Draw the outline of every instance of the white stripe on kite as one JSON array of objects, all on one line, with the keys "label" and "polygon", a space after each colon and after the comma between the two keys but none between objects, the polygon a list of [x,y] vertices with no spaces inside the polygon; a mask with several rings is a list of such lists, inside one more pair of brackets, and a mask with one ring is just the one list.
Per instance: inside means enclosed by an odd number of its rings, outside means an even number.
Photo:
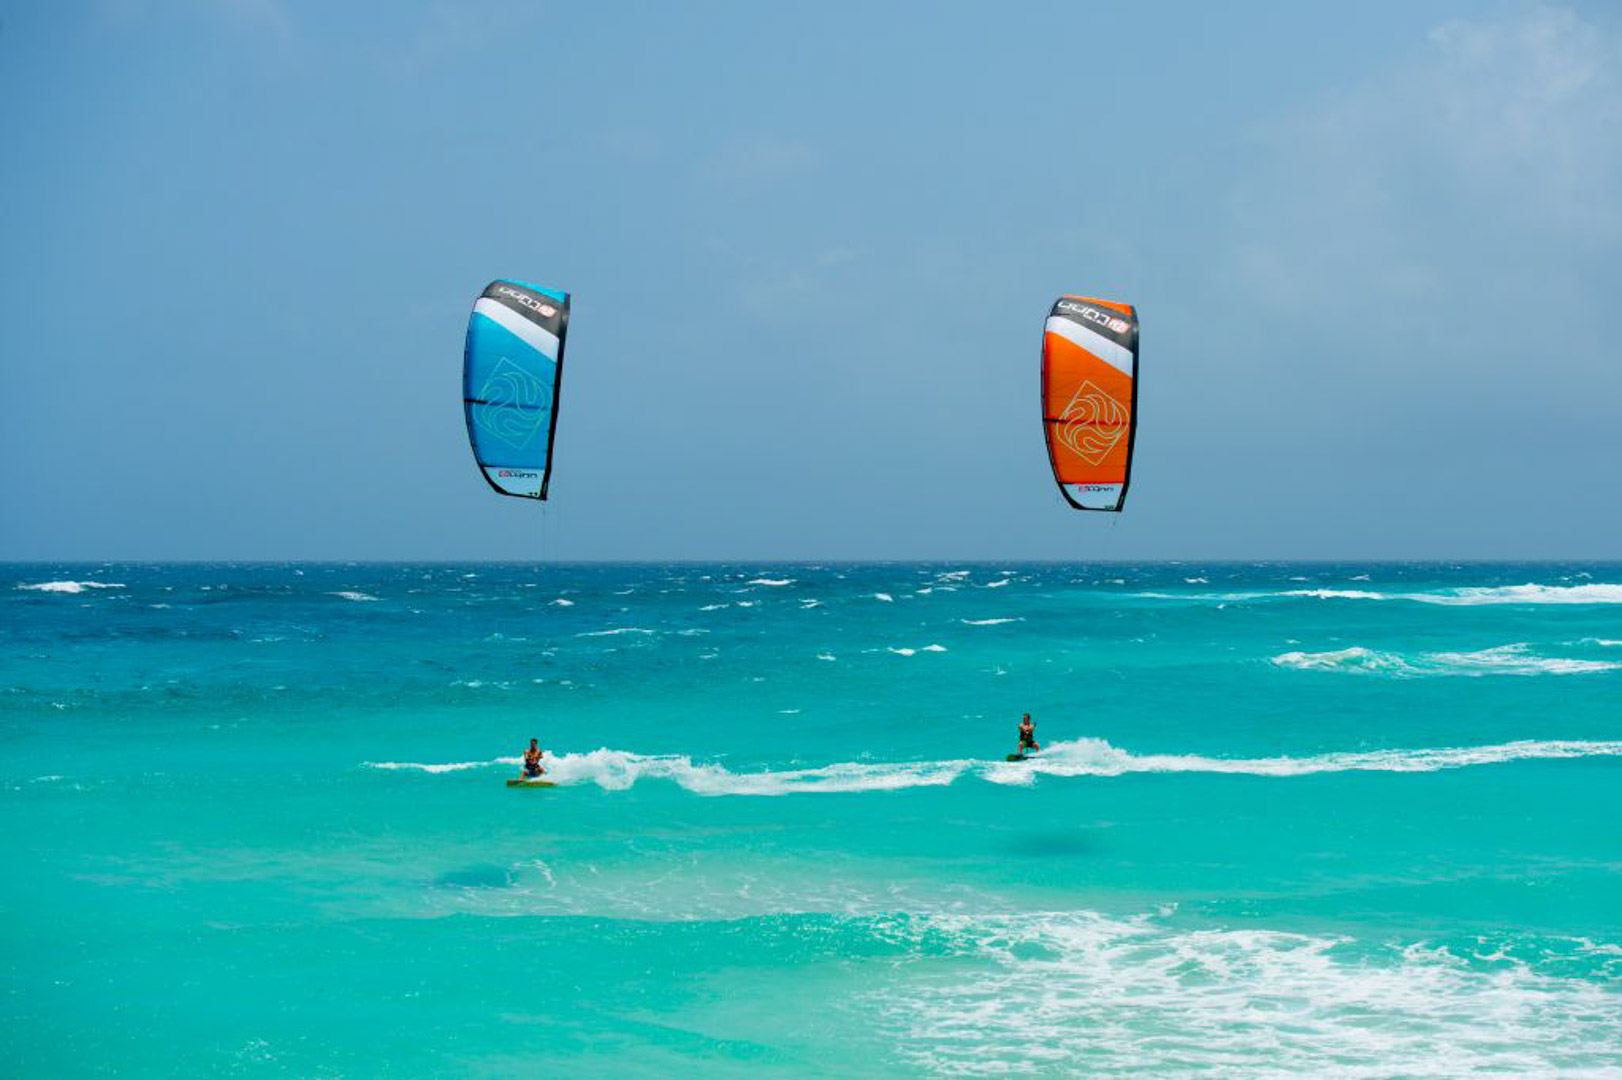
[{"label": "white stripe on kite", "polygon": [[499,302],[482,296],[475,302],[474,313],[485,316],[512,333],[550,359],[556,360],[559,349],[559,340],[555,335]]},{"label": "white stripe on kite", "polygon": [[1071,496],[1076,502],[1087,509],[1108,510],[1118,508],[1124,495],[1123,485],[1119,483],[1072,483],[1065,485]]},{"label": "white stripe on kite", "polygon": [[1046,322],[1045,330],[1063,337],[1129,376],[1133,375],[1131,351],[1103,336],[1069,319],[1050,315]]}]

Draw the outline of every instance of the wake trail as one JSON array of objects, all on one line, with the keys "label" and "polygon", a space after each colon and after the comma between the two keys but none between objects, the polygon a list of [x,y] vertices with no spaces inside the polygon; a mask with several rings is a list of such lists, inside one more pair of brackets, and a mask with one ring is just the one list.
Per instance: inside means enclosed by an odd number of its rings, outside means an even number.
[{"label": "wake trail", "polygon": [[[1295,757],[1229,758],[1182,754],[1132,754],[1101,739],[1085,738],[1052,744],[1038,756],[1022,762],[965,758],[933,761],[880,763],[844,762],[797,770],[735,771],[716,763],[695,762],[689,755],[647,755],[607,748],[546,758],[547,777],[561,785],[595,784],[606,790],[625,790],[642,780],[665,780],[700,795],[775,796],[808,793],[843,793],[945,786],[965,777],[1003,785],[1030,785],[1040,777],[1111,777],[1137,773],[1179,773],[1241,775],[1282,778],[1341,772],[1421,773],[1526,760],[1622,756],[1622,741],[1564,740],[1523,740],[1479,746],[1339,752]],[[440,774],[521,764],[517,756],[480,761],[440,763],[364,762],[368,768]]]}]

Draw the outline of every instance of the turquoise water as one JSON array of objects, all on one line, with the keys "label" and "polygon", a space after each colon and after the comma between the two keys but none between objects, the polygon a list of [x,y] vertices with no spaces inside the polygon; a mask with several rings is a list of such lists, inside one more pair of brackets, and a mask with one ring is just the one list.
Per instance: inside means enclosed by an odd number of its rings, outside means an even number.
[{"label": "turquoise water", "polygon": [[[1622,1075],[1622,568],[1614,565],[261,565],[11,565],[0,588],[0,770],[4,855],[0,1074],[23,1076],[639,1076],[1218,1075],[1243,1076]],[[505,789],[529,736],[540,737],[558,789]],[[1033,712],[1045,751],[1027,763],[1005,762],[1020,712]]]}]

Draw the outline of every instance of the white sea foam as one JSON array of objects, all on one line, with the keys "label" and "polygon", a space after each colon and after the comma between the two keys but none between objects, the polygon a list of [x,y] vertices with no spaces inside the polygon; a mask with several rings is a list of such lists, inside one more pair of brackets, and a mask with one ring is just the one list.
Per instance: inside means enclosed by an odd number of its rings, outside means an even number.
[{"label": "white sea foam", "polygon": [[832,661],[837,661],[837,656],[826,652],[817,654],[817,660]]},{"label": "white sea foam", "polygon": [[1544,974],[1522,961],[1486,962],[1423,943],[1369,946],[1341,937],[1250,928],[1185,929],[1166,925],[1162,916],[1114,917],[1087,911],[1050,911],[1000,915],[946,913],[897,918],[887,928],[895,941],[940,949],[976,964],[974,978],[891,979],[861,997],[879,1029],[906,1062],[930,1075],[1070,1074],[1140,1076],[1221,1075],[1283,1080],[1301,1077],[1363,1078],[1477,1075],[1612,1077],[1622,1026],[1614,992],[1597,981]]},{"label": "white sea foam", "polygon": [[488,767],[494,765],[507,763],[503,758],[484,761],[477,761],[442,763],[384,762],[363,762],[364,767],[385,770],[412,770],[435,774],[441,774]]},{"label": "white sea foam", "polygon": [[1272,657],[1270,663],[1281,667],[1310,670],[1411,673],[1411,667],[1400,655],[1354,646],[1345,649],[1319,652],[1291,651]]},{"label": "white sea foam", "polygon": [[1001,618],[993,618],[973,620],[969,619],[960,619],[959,621],[965,625],[978,626],[984,626],[997,625],[1021,621],[1024,619],[1020,617],[1003,617]]},{"label": "white sea foam", "polygon": [[877,592],[871,595],[876,599],[885,602],[893,602],[894,597],[890,594],[882,592]]},{"label": "white sea foam", "polygon": [[1531,654],[1526,643],[1515,643],[1471,652],[1427,652],[1408,657],[1398,653],[1373,650],[1359,646],[1324,652],[1291,651],[1272,657],[1270,662],[1277,666],[1297,669],[1409,677],[1439,675],[1480,676],[1498,674],[1525,676],[1545,674],[1559,675],[1593,673],[1622,669],[1622,662],[1544,657]]},{"label": "white sea foam", "polygon": [[892,653],[904,656],[911,656],[915,655],[919,652],[943,652],[947,651],[946,647],[938,644],[932,644],[917,648],[891,647],[886,650]]},{"label": "white sea foam", "polygon": [[1427,654],[1425,660],[1441,665],[1447,665],[1454,671],[1465,674],[1482,674],[1501,673],[1521,675],[1552,674],[1582,674],[1622,669],[1622,662],[1561,658],[1552,658],[1530,655],[1526,644],[1512,644],[1468,653],[1438,652]]},{"label": "white sea foam", "polygon": [[90,581],[51,581],[32,584],[18,584],[17,589],[55,593],[76,594],[95,589],[119,589],[127,587],[122,583]]},{"label": "white sea foam", "polygon": [[354,602],[375,602],[380,598],[358,591],[345,590],[327,593],[330,595]]},{"label": "white sea foam", "polygon": [[553,606],[575,606],[575,601],[563,598],[557,598],[550,602]]},{"label": "white sea foam", "polygon": [[[1338,772],[1422,773],[1527,760],[1622,756],[1622,741],[1528,740],[1479,746],[1337,752],[1297,757],[1227,758],[1180,754],[1133,754],[1099,739],[1086,738],[1049,744],[1040,754],[1020,763],[976,758],[913,762],[840,762],[814,768],[790,770],[734,771],[718,764],[695,762],[686,755],[645,755],[603,747],[588,753],[548,755],[546,765],[550,778],[561,784],[595,783],[609,790],[623,790],[644,779],[668,780],[696,794],[770,796],[806,793],[842,793],[946,785],[965,777],[1005,785],[1029,785],[1040,777],[1111,777],[1137,773],[1179,773],[1245,775],[1268,778],[1287,778]],[[519,764],[515,756],[486,761],[441,763],[365,762],[367,767],[437,773]]]},{"label": "white sea foam", "polygon": [[746,584],[753,585],[776,587],[781,587],[793,584],[794,579],[773,579],[761,577],[749,580]]},{"label": "white sea foam", "polygon": [[658,630],[636,627],[624,627],[595,631],[577,633],[576,637],[612,636],[624,634],[640,634],[647,635],[658,634]]},{"label": "white sea foam", "polygon": [[1403,601],[1447,606],[1581,604],[1622,604],[1622,585],[1601,583],[1563,586],[1530,583],[1522,585],[1483,587],[1460,587],[1421,592],[1381,592],[1361,590],[1323,588],[1221,593],[1180,593],[1146,592],[1135,594],[1141,598],[1203,602],[1208,601],[1238,602],[1301,598],[1343,600]]}]

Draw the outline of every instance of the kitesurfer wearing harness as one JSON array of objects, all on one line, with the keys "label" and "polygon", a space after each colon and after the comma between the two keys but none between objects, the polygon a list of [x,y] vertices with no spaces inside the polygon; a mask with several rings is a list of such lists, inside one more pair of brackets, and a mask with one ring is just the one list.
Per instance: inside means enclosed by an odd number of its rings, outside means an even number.
[{"label": "kitesurfer wearing harness", "polygon": [[1025,713],[1018,728],[1019,738],[1019,744],[1018,753],[1022,755],[1026,753],[1039,751],[1040,747],[1034,736],[1034,724],[1029,713]]},{"label": "kitesurfer wearing harness", "polygon": [[534,779],[540,777],[545,771],[541,765],[542,751],[539,747],[537,739],[532,738],[529,747],[524,753],[523,770],[523,779]]}]

